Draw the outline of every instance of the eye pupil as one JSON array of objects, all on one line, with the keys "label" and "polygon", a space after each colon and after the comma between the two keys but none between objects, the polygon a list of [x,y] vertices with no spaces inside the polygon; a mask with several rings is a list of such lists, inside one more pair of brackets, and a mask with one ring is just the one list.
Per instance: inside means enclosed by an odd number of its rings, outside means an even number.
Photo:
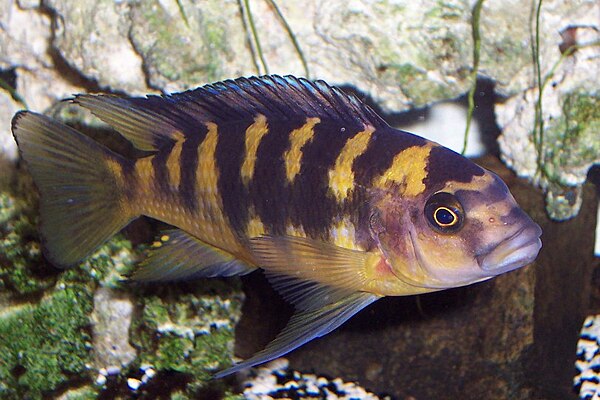
[{"label": "eye pupil", "polygon": [[456,222],[457,218],[454,212],[449,209],[445,207],[440,207],[436,210],[435,215],[435,219],[438,224],[442,226],[447,226],[452,225]]},{"label": "eye pupil", "polygon": [[454,233],[461,229],[464,223],[464,212],[461,204],[453,194],[445,192],[439,192],[432,195],[427,201],[424,208],[425,215],[431,227],[435,230],[441,233]]}]

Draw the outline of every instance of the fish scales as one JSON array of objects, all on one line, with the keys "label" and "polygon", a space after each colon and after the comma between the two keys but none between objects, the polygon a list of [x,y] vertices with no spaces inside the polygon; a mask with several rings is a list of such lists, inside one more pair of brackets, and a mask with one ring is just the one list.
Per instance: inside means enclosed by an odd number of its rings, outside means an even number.
[{"label": "fish scales", "polygon": [[216,374],[217,378],[280,356],[313,339],[329,333],[366,306],[384,296],[420,294],[479,282],[531,263],[541,248],[541,229],[519,207],[501,179],[454,152],[418,136],[392,128],[361,101],[324,82],[273,75],[220,82],[178,94],[142,98],[78,95],[73,102],[87,108],[123,135],[134,147],[151,154],[134,159],[124,158],[64,124],[33,112],[20,112],[13,118],[12,131],[40,193],[41,230],[46,257],[61,267],[75,264],[138,216],[146,215],[173,226],[162,234],[131,278],[146,281],[162,281],[242,275],[262,268],[270,282],[296,309],[288,324],[270,344],[250,358]]}]

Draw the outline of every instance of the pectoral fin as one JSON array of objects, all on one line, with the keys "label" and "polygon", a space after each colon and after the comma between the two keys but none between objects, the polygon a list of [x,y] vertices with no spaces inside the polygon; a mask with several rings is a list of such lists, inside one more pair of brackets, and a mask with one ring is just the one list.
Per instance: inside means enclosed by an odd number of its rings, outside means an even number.
[{"label": "pectoral fin", "polygon": [[255,269],[239,260],[230,254],[203,242],[191,235],[181,230],[171,230],[163,233],[160,239],[156,241],[147,258],[140,264],[140,268],[133,274],[132,279],[140,281],[170,281],[194,278],[224,277],[247,274]]},{"label": "pectoral fin", "polygon": [[364,292],[358,292],[318,309],[295,313],[281,333],[263,350],[246,360],[216,374],[215,378],[220,378],[249,367],[269,361],[281,356],[295,349],[313,339],[325,335],[338,327],[365,307],[377,300],[379,296]]},{"label": "pectoral fin", "polygon": [[369,253],[340,247],[326,242],[307,238],[288,236],[262,236],[251,239],[250,246],[259,266],[263,267],[267,276],[275,288],[287,300],[300,310],[311,310],[319,308],[328,303],[333,303],[356,292],[363,290],[367,282],[365,266]]}]

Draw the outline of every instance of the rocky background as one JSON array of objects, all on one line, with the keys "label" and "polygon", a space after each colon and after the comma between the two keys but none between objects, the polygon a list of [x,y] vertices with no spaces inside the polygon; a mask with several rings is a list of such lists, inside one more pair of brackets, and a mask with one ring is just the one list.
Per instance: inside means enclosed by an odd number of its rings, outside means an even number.
[{"label": "rocky background", "polygon": [[[233,329],[240,316],[243,294],[237,281],[139,288],[123,281],[142,249],[135,244],[151,242],[153,235],[138,226],[107,244],[78,268],[62,272],[45,263],[40,253],[34,191],[25,171],[19,168],[17,150],[10,132],[10,120],[17,110],[28,107],[94,129],[95,121],[59,101],[79,92],[107,92],[132,95],[180,91],[222,79],[267,73],[292,74],[324,79],[356,93],[393,121],[418,109],[426,116],[428,105],[464,96],[475,84],[475,76],[487,83],[497,125],[483,132],[484,136],[500,130],[499,156],[518,175],[529,180],[520,198],[543,226],[545,247],[536,266],[486,284],[423,299],[427,311],[411,309],[414,299],[391,299],[388,307],[405,309],[389,321],[388,311],[375,310],[373,331],[354,326],[349,335],[362,344],[361,334],[380,332],[404,344],[381,350],[394,355],[384,364],[344,371],[335,357],[315,345],[313,354],[325,354],[330,362],[298,352],[297,365],[345,375],[395,397],[444,398],[441,381],[466,398],[481,398],[482,393],[510,394],[514,398],[560,398],[571,390],[565,379],[575,360],[576,334],[586,313],[600,313],[593,272],[598,263],[591,253],[597,196],[593,188],[583,189],[589,169],[600,162],[600,6],[597,1],[484,1],[478,18],[473,2],[454,0],[339,1],[237,0],[212,1],[162,0],[126,1],[0,0],[0,317],[0,398],[73,398],[122,397],[211,398],[233,394],[227,382],[207,381],[211,373],[232,361]],[[246,309],[282,311],[256,299],[250,281]],[[409,375],[411,384],[385,386],[387,370]],[[432,365],[451,355],[445,376],[431,375]],[[487,359],[493,362],[476,366],[485,373],[474,379],[468,359]],[[463,130],[450,127],[438,137],[463,138]],[[475,336],[451,351],[457,332]],[[468,352],[485,344],[506,349],[500,354],[480,348],[476,357]],[[572,219],[584,205],[584,214],[564,226],[546,218]],[[244,350],[238,329],[238,353],[244,355],[255,349],[249,343]],[[504,317],[472,324],[495,311]],[[250,335],[266,343],[269,329]],[[353,345],[328,341],[330,350]],[[249,325],[268,325],[270,316]],[[555,357],[544,345],[558,346]],[[542,381],[557,384],[544,391]],[[489,164],[501,172],[503,167],[492,160]],[[480,85],[473,96],[480,101]],[[546,359],[536,370],[534,362]]]}]

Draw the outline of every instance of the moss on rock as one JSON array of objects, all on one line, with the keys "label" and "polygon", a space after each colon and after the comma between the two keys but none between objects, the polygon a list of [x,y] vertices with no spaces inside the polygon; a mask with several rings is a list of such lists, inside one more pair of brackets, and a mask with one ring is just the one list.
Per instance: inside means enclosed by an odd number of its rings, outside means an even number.
[{"label": "moss on rock", "polygon": [[548,121],[545,133],[544,145],[545,149],[543,168],[547,186],[546,197],[547,211],[552,218],[560,220],[571,218],[581,205],[582,195],[581,187],[591,166],[600,162],[600,104],[600,96],[596,93],[589,93],[583,88],[578,88],[568,93],[561,99],[562,113],[559,117]]},{"label": "moss on rock", "polygon": [[169,286],[153,289],[153,293],[146,293],[141,298],[141,316],[135,321],[131,331],[131,341],[138,350],[138,362],[142,365],[150,365],[160,373],[174,373],[182,375],[181,379],[187,382],[184,391],[179,394],[185,398],[194,398],[199,391],[217,387],[221,393],[225,388],[222,382],[209,380],[214,372],[229,365],[232,360],[232,348],[235,324],[239,318],[241,311],[241,292],[230,281],[209,280],[190,285]]},{"label": "moss on rock", "polygon": [[89,373],[86,366],[90,360],[91,354],[88,316],[92,309],[92,298],[84,285],[61,281],[52,293],[43,297],[39,304],[18,305],[6,307],[0,317],[0,346],[3,350],[0,354],[0,379],[2,392],[15,398],[41,398],[42,394],[56,389],[67,381],[75,377],[79,379]]},{"label": "moss on rock", "polygon": [[13,292],[17,295],[28,295],[42,291],[54,285],[57,276],[49,272],[42,260],[37,230],[37,219],[35,213],[25,200],[6,190],[0,192],[0,289]]}]

